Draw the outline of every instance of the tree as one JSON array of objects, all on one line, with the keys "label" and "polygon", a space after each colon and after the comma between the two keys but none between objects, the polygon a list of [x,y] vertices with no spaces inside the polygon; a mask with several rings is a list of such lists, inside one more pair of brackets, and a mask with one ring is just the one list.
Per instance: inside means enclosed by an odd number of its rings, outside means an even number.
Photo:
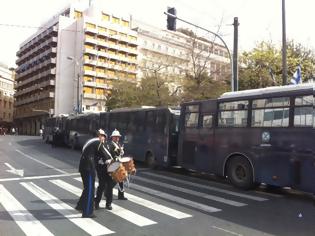
[{"label": "tree", "polygon": [[[228,85],[227,81],[229,76],[226,72],[228,67],[227,63],[215,60],[214,53],[223,48],[215,43],[216,36],[211,41],[202,37],[198,37],[195,33],[190,30],[186,29],[180,29],[179,31],[186,35],[190,37],[187,41],[187,58],[189,56],[190,66],[186,67],[186,75],[183,80],[182,87],[183,92],[182,96],[182,100],[186,101],[187,100],[204,99],[217,97],[223,92],[228,90]],[[220,26],[217,31],[219,32]]]},{"label": "tree", "polygon": [[111,93],[111,94],[108,98],[106,104],[108,110],[111,110],[116,108],[129,107],[134,107],[139,106],[140,102],[139,88],[136,85],[136,83],[127,81],[119,80],[113,82],[113,87]]},{"label": "tree", "polygon": [[168,81],[159,74],[158,72],[143,77],[140,83],[131,82],[125,81],[116,81],[113,83],[113,87],[111,95],[108,99],[107,103],[107,107],[110,111],[115,108],[129,107],[152,106],[159,106],[178,105],[179,97],[174,93],[170,93],[168,83],[165,82]]},{"label": "tree", "polygon": [[[277,48],[272,42],[268,42],[262,41],[254,49],[248,52],[245,52],[241,55],[240,60],[241,65],[239,71],[239,86],[240,90],[248,89],[261,88],[269,86],[278,85],[282,85],[282,58],[281,49]],[[298,65],[301,65],[302,69],[302,76],[304,81],[305,81],[313,77],[313,73],[315,66],[314,53],[300,44],[297,44],[291,41],[287,45],[287,53],[288,75],[288,84]]]}]

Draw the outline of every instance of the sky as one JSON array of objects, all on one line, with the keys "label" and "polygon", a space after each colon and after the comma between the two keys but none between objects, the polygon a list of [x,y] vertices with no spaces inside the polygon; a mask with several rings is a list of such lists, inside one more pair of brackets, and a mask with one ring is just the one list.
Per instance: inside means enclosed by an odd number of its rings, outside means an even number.
[{"label": "sky", "polygon": [[[94,3],[102,6],[109,11],[124,15],[131,14],[134,18],[150,25],[165,29],[166,27],[166,17],[163,13],[169,7],[175,7],[177,11],[177,16],[185,20],[219,34],[228,46],[231,52],[233,51],[233,21],[234,17],[238,17],[239,23],[239,53],[253,49],[257,43],[263,40],[271,41],[280,48],[282,40],[282,0],[171,0],[94,0]],[[44,23],[62,9],[75,0],[0,0],[0,61],[10,67],[15,67],[16,55],[20,44],[36,31],[37,27]],[[286,0],[286,30],[287,40],[293,40],[310,49],[315,50],[315,32],[312,17],[315,5],[315,2],[311,0]],[[176,27],[190,28],[201,36],[213,38],[211,34],[204,32],[180,22],[178,22]]]}]

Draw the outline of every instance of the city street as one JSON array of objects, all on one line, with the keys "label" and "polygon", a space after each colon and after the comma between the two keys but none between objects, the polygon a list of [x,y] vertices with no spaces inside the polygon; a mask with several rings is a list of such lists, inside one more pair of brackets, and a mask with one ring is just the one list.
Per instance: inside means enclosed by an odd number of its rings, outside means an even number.
[{"label": "city street", "polygon": [[0,235],[27,235],[31,236],[38,235],[141,235],[152,236],[163,235],[168,236],[245,235],[252,236],[256,235],[315,236],[315,204],[309,195],[294,191],[258,188],[251,191],[240,191],[221,180],[217,180],[213,177],[205,177],[172,170],[161,169],[153,170],[146,168],[140,163],[136,163],[137,171],[136,175],[131,177],[130,185],[126,192],[127,201],[117,201],[117,189],[114,190],[113,211],[105,210],[105,202],[101,202],[101,209],[94,211],[97,217],[92,219],[81,218],[81,213],[74,209],[82,189],[81,177],[78,171],[80,151],[62,147],[52,147],[37,136],[8,136],[0,136]]}]

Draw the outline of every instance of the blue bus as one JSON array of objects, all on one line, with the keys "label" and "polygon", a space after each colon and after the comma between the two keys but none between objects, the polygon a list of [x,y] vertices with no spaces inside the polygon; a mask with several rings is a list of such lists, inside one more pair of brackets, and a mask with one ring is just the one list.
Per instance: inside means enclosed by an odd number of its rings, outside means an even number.
[{"label": "blue bus", "polygon": [[178,164],[177,163],[178,125],[179,120],[180,108],[158,107],[149,107],[145,108],[135,108],[119,109],[108,112],[100,113],[100,127],[106,131],[109,136],[114,129],[118,129],[123,136],[122,136],[121,140],[124,146],[125,154],[131,156],[136,160],[143,161],[150,167],[162,166],[166,167]]},{"label": "blue bus", "polygon": [[314,101],[314,90],[312,84],[302,84],[241,91],[225,93],[217,99],[182,103],[181,108],[178,151],[178,163],[183,167],[201,172],[212,173],[221,176],[227,177],[234,186],[244,189],[249,189],[260,183],[276,186],[285,186],[308,192],[315,193],[315,142]]}]

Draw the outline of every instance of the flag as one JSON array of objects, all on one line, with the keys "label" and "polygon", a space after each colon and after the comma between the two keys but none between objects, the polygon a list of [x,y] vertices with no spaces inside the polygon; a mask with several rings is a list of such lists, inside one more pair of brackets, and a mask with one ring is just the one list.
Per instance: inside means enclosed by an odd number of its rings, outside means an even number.
[{"label": "flag", "polygon": [[297,84],[302,83],[301,67],[300,65],[299,65],[296,70],[294,74],[293,73],[293,78],[291,80],[291,84]]}]

